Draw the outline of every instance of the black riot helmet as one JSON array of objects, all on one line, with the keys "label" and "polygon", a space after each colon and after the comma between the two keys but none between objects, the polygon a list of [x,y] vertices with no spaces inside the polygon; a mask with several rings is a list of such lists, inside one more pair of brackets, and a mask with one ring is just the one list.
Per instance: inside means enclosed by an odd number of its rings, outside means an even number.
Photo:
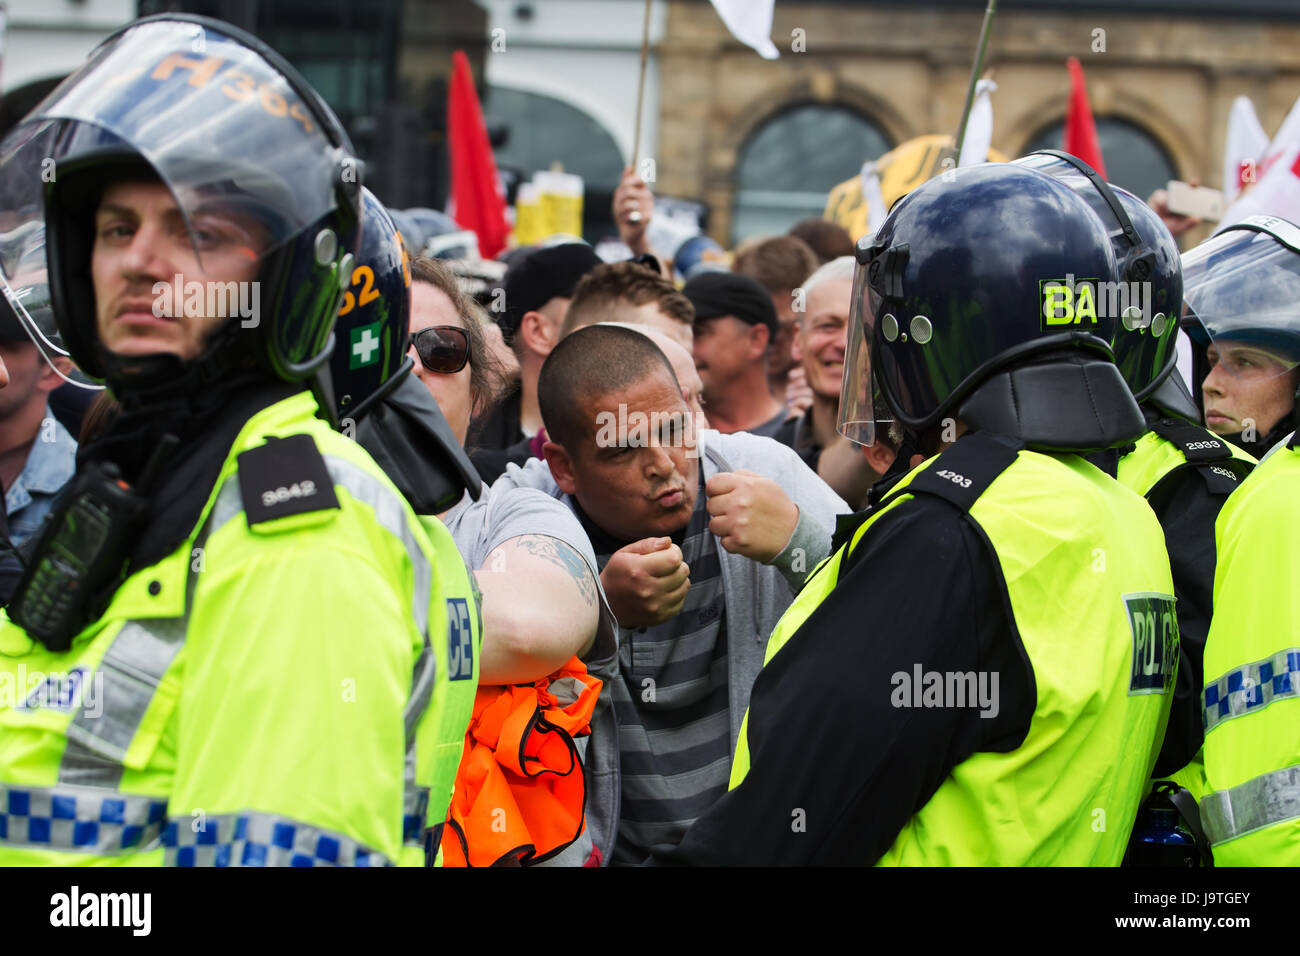
[{"label": "black riot helmet", "polygon": [[344,434],[354,438],[367,450],[420,515],[438,514],[450,507],[468,491],[472,499],[479,499],[482,482],[426,385],[411,373],[415,361],[407,355],[412,315],[410,256],[392,215],[367,188],[362,195],[362,239],[356,265],[342,303],[335,332],[336,347],[328,370],[337,402],[337,417]]},{"label": "black riot helmet", "polygon": [[[1222,353],[1232,344],[1241,344],[1261,350],[1277,360],[1262,373],[1251,372],[1252,377],[1284,374],[1300,364],[1300,227],[1280,217],[1253,216],[1224,228],[1182,256],[1185,282],[1183,325],[1194,342],[1205,347],[1212,344]],[[1229,368],[1229,373],[1238,374],[1243,370]]]},{"label": "black riot helmet", "polygon": [[[358,235],[360,169],[339,120],[294,69],[261,41],[233,27],[202,17],[168,13],[131,23],[101,43],[85,64],[44,99],[0,145],[0,270],[9,277],[21,250],[11,239],[27,223],[44,217],[51,303],[64,347],[80,368],[93,378],[107,380],[119,397],[149,395],[163,399],[247,373],[295,383],[312,377],[328,360],[341,290],[350,276]],[[168,353],[123,356],[104,348],[97,325],[113,322],[96,298],[91,272],[96,213],[106,188],[132,181],[161,182],[174,202],[177,235],[187,238],[203,282],[182,275],[164,276],[136,296],[154,297],[154,316],[200,315],[217,320],[199,355],[188,362]],[[241,260],[238,282],[218,266]]]},{"label": "black riot helmet", "polygon": [[1112,283],[1101,288],[1099,305],[1117,319],[1113,344],[1116,363],[1139,403],[1152,402],[1163,411],[1196,421],[1200,416],[1180,377],[1173,374],[1177,360],[1178,319],[1181,313],[1183,285],[1181,259],[1176,240],[1153,209],[1129,191],[1104,181],[1086,162],[1060,150],[1039,150],[1013,162],[1049,174],[1080,194],[1106,226],[1116,255],[1117,272]]},{"label": "black riot helmet", "polygon": [[335,330],[336,345],[330,362],[331,378],[338,405],[338,419],[357,421],[365,414],[369,405],[392,389],[414,364],[406,355],[410,321],[410,293],[411,277],[408,254],[397,227],[388,211],[368,189],[363,189],[361,243],[349,286],[345,291]]},{"label": "black riot helmet", "polygon": [[1009,164],[979,164],[930,180],[898,203],[874,236],[859,242],[839,431],[864,445],[874,440],[873,377],[895,418],[915,436],[949,416],[960,417],[969,427],[999,432],[1024,441],[1029,447],[1052,451],[1086,451],[1123,444],[1145,431],[1143,417],[1113,362],[1114,322],[1097,310],[1098,285],[1116,275],[1115,255],[1104,225],[1081,198],[1050,175]]}]

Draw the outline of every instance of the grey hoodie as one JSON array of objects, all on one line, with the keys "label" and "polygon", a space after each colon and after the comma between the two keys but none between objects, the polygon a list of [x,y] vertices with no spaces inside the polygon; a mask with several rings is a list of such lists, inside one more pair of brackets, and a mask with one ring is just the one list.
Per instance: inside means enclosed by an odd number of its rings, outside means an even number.
[{"label": "grey hoodie", "polygon": [[[849,512],[849,507],[790,448],[772,439],[743,432],[723,434],[711,429],[700,431],[698,448],[706,482],[715,474],[745,469],[775,481],[799,508],[799,521],[785,549],[766,565],[719,548],[723,591],[726,597],[726,610],[731,747],[733,755],[754,680],[762,666],[768,638],[809,572],[828,555],[837,515]],[[588,748],[589,776],[595,768],[598,786],[589,786],[587,823],[606,860],[610,860],[617,831],[618,801],[621,788],[617,773],[617,735],[612,707],[596,710],[607,726],[598,734],[594,715],[592,738]],[[494,494],[508,486],[536,488],[572,506],[569,498],[557,486],[544,460],[531,459],[522,467],[511,464],[493,487]]]}]

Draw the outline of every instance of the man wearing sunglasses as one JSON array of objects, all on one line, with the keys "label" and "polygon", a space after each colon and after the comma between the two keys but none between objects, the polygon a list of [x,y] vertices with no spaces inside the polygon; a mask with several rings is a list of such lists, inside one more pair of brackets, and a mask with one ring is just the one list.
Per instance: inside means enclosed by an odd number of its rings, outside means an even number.
[{"label": "man wearing sunglasses", "polygon": [[[54,415],[48,402],[51,392],[65,383],[61,375],[72,371],[72,362],[63,356],[53,360],[58,366],[51,364],[28,336],[8,302],[0,299],[0,353],[11,372],[11,387],[0,393],[0,479],[3,483],[11,542],[19,547],[32,536],[50,511],[56,496],[75,471],[76,440]],[[57,339],[51,315],[47,334]]]},{"label": "man wearing sunglasses", "polygon": [[[471,389],[467,385],[473,371],[468,367],[470,352],[469,335],[464,329],[449,325],[433,325],[408,334],[408,348],[416,357],[415,374],[434,395],[453,429],[459,436],[467,433],[472,415]],[[416,314],[428,314],[429,307],[425,300],[431,300],[438,291],[424,282],[413,282],[411,296],[414,303],[420,303],[412,310]]]},{"label": "man wearing sunglasses", "polygon": [[501,375],[482,350],[474,350],[472,334],[463,327],[449,323],[456,314],[454,306],[441,288],[419,278],[425,268],[424,260],[416,260],[411,287],[410,331],[407,337],[408,356],[413,360],[415,376],[434,397],[453,432],[464,446],[473,421],[485,413],[501,387]]},{"label": "man wearing sunglasses", "polygon": [[467,363],[469,355],[469,340],[467,331],[456,326],[436,325],[409,334],[408,345],[414,347],[422,363],[427,370],[441,374],[454,374],[462,370]]}]

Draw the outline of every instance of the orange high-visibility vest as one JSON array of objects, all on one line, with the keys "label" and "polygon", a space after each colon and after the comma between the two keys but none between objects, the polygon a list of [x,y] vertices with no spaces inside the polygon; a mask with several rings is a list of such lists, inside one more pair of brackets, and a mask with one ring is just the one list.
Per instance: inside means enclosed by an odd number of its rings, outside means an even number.
[{"label": "orange high-visibility vest", "polygon": [[534,684],[479,687],[441,843],[444,866],[528,865],[540,862],[561,852],[582,834],[585,824],[585,778],[573,738],[585,735],[603,682],[589,675],[584,664],[575,656],[559,670]]}]

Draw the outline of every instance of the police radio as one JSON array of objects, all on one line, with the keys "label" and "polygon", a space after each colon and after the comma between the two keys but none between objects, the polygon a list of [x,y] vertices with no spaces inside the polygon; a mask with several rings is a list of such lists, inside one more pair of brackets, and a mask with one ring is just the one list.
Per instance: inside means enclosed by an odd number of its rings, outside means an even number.
[{"label": "police radio", "polygon": [[94,461],[78,471],[39,534],[8,610],[10,618],[33,639],[55,653],[67,650],[75,636],[100,615],[124,578],[132,542],[149,511],[149,498],[143,491],[151,490],[166,460],[180,443],[176,436],[166,435],[158,444],[135,487],[125,481],[116,463]]}]

